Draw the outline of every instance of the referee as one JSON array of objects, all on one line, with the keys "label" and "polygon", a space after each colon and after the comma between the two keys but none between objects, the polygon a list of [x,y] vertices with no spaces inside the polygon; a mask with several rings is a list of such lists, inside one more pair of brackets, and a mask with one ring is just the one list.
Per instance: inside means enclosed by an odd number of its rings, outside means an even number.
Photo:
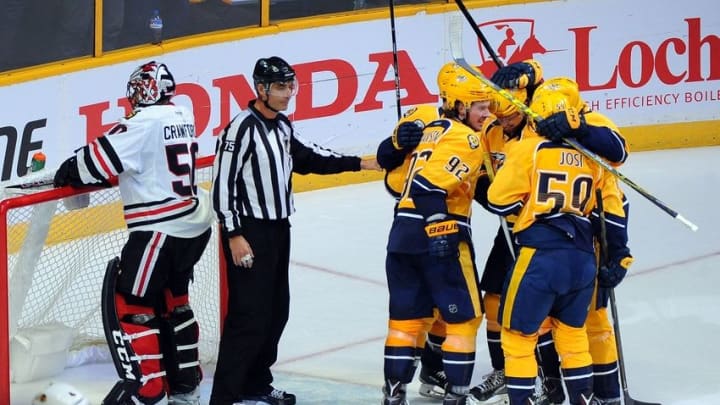
[{"label": "referee", "polygon": [[273,405],[292,405],[296,403],[295,395],[274,388],[270,367],[276,362],[279,341],[289,316],[289,288],[288,275],[290,251],[290,226],[288,218],[294,211],[291,176],[292,172],[326,174],[367,169],[380,170],[375,160],[363,161],[358,157],[342,156],[298,137],[291,122],[281,111],[285,111],[292,96],[296,94],[298,86],[293,68],[280,57],[260,58],[255,64],[253,76],[257,98],[250,102],[247,110],[236,116],[218,138],[213,172],[212,197],[214,210],[221,227],[221,237],[226,264],[229,293],[228,309],[220,342],[217,366],[210,401],[210,405],[229,405],[239,401],[256,401]]}]

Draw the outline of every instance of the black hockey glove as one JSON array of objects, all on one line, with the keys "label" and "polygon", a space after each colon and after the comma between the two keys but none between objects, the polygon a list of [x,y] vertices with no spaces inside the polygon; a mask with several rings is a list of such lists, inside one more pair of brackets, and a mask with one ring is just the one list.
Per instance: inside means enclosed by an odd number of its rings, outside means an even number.
[{"label": "black hockey glove", "polygon": [[61,187],[69,185],[76,187],[83,185],[82,181],[81,181],[78,169],[76,156],[72,156],[63,162],[56,172],[53,181],[54,187]]},{"label": "black hockey glove", "polygon": [[536,61],[532,60],[526,60],[526,61],[514,63],[503,67],[496,71],[491,77],[491,81],[500,87],[508,89],[513,88],[533,88],[543,80],[542,66]]},{"label": "black hockey glove", "polygon": [[425,230],[428,237],[428,251],[429,255],[440,259],[453,258],[458,256],[459,252],[459,226],[456,220],[442,220],[429,222],[426,226]]},{"label": "black hockey glove", "polygon": [[423,135],[423,127],[413,122],[403,122],[395,130],[392,137],[393,144],[396,149],[411,149],[418,145]]},{"label": "black hockey glove", "polygon": [[633,260],[632,256],[628,256],[620,259],[611,261],[608,265],[601,266],[598,272],[598,283],[599,287],[610,288],[616,287],[624,278],[630,265],[632,264]]},{"label": "black hockey glove", "polygon": [[574,107],[569,107],[565,110],[554,113],[545,119],[536,123],[536,132],[542,136],[556,142],[560,142],[565,138],[574,138],[581,139],[588,131],[588,127],[583,114],[579,113]]}]

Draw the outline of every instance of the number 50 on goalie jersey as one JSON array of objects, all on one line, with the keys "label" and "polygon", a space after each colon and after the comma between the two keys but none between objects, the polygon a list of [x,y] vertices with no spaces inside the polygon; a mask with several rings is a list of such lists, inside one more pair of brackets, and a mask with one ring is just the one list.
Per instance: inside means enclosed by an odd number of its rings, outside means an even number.
[{"label": "number 50 on goalie jersey", "polygon": [[123,205],[125,220],[129,230],[150,230],[165,233],[172,236],[188,238],[200,235],[209,227],[212,218],[207,193],[197,187],[195,168],[198,146],[195,137],[194,117],[190,111],[183,107],[170,104],[158,104],[136,109],[130,116],[120,119],[117,125],[110,130],[109,134],[98,138],[76,152],[79,176],[84,184],[94,184],[117,176]]}]

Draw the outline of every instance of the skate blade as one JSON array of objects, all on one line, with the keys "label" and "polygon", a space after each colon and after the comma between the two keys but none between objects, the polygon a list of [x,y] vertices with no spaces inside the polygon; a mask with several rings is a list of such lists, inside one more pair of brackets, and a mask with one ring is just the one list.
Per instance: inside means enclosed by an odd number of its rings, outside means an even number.
[{"label": "skate blade", "polygon": [[504,393],[505,394],[499,394],[492,397],[484,401],[475,399],[475,404],[480,405],[509,405],[509,399],[508,394]]},{"label": "skate blade", "polygon": [[442,389],[438,386],[430,384],[421,383],[419,390],[419,395],[429,398],[438,399],[442,400],[444,397],[444,389]]}]

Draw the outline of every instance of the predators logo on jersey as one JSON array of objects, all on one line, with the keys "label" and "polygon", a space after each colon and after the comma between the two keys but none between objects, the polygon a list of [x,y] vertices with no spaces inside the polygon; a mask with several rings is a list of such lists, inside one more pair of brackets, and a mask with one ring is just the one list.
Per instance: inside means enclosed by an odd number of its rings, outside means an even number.
[{"label": "predators logo on jersey", "polygon": [[477,135],[473,133],[474,134],[469,134],[467,138],[468,138],[468,142],[471,149],[477,149],[480,145],[480,141]]}]

